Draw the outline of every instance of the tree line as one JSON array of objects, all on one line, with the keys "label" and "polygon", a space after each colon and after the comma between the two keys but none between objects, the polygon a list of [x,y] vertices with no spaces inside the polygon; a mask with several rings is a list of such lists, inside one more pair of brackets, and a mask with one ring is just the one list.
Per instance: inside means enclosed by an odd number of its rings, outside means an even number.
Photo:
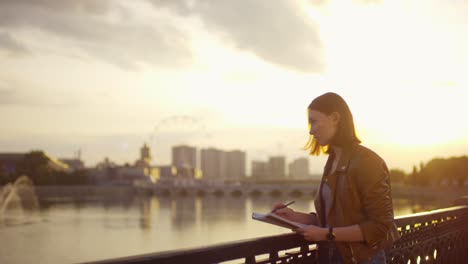
[{"label": "tree line", "polygon": [[421,186],[441,186],[445,185],[456,186],[463,186],[468,180],[468,156],[460,156],[462,157],[440,158],[435,158],[424,164],[422,161],[418,166],[414,164],[412,171],[408,174],[399,169],[394,169],[390,170],[391,179],[392,183],[400,183],[408,185]]},{"label": "tree line", "polygon": [[83,185],[89,183],[86,170],[79,170],[70,172],[55,170],[49,164],[49,158],[41,151],[33,151],[24,155],[24,156],[16,165],[14,171],[8,171],[6,167],[0,165],[0,184],[4,185],[8,183],[13,183],[18,178],[23,175],[28,176],[32,181],[34,185]]}]

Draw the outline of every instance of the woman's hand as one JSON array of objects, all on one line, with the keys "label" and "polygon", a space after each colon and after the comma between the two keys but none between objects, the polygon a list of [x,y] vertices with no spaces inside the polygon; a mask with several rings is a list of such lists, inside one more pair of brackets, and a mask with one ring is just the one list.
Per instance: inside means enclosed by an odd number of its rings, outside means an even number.
[{"label": "woman's hand", "polygon": [[297,221],[297,214],[293,209],[286,207],[285,208],[283,203],[278,203],[273,206],[272,213],[274,213],[282,217],[292,221]]},{"label": "woman's hand", "polygon": [[310,214],[296,211],[290,208],[286,207],[285,208],[283,203],[277,203],[279,204],[274,205],[272,211],[272,213],[274,213],[288,220],[304,224],[306,225],[317,224],[316,215],[314,214]]},{"label": "woman's hand", "polygon": [[304,236],[305,239],[309,241],[317,241],[326,240],[326,236],[328,232],[328,229],[319,227],[314,225],[308,225],[308,226],[300,228],[295,229],[294,231],[299,234]]}]

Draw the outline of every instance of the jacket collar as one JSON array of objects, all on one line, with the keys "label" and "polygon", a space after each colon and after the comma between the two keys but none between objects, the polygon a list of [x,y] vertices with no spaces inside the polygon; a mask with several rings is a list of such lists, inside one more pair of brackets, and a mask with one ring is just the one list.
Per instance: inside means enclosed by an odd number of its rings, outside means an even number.
[{"label": "jacket collar", "polygon": [[[354,143],[346,146],[342,148],[342,151],[340,159],[338,165],[336,169],[336,172],[346,172],[348,169],[350,161],[352,157],[352,154],[355,148],[358,144]],[[333,151],[333,149],[330,149],[330,151]]]}]

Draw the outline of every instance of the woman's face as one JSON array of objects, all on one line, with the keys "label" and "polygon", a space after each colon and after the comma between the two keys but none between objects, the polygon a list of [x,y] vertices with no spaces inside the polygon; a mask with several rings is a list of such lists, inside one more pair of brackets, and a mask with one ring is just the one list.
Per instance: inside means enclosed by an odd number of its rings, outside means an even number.
[{"label": "woman's face", "polygon": [[336,132],[339,118],[339,114],[335,112],[329,115],[323,113],[315,110],[308,110],[309,128],[309,134],[313,136],[317,141],[319,145],[324,146],[329,145],[332,139]]}]

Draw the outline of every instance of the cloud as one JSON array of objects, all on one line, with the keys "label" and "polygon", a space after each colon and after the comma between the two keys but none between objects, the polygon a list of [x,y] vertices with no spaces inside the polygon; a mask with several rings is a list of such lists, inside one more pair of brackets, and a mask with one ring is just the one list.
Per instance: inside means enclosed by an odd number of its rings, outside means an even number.
[{"label": "cloud", "polygon": [[58,11],[75,12],[101,14],[109,11],[109,1],[107,0],[94,1],[86,0],[61,1],[53,0],[2,0],[0,5],[7,7],[33,7],[42,9],[46,9]]},{"label": "cloud", "polygon": [[30,83],[25,83],[21,81],[13,80],[8,80],[4,79],[0,81],[0,107],[5,106],[15,106],[38,107],[57,107],[61,108],[66,107],[76,107],[79,103],[78,99],[72,96],[64,101],[62,98],[50,96],[54,92],[40,87],[36,87]]},{"label": "cloud", "polygon": [[27,49],[8,33],[6,33],[0,32],[0,50],[5,50],[9,53],[15,55],[21,55],[29,53]]},{"label": "cloud", "polygon": [[[161,17],[157,17],[149,23],[138,19],[134,16],[129,15],[133,11],[114,1],[99,1],[77,0],[73,1],[33,0],[5,0],[0,2],[0,29],[11,35],[18,32],[28,32],[33,31],[40,34],[52,35],[50,45],[51,49],[58,46],[63,50],[78,49],[91,56],[116,65],[127,68],[133,68],[142,63],[168,67],[181,66],[185,65],[191,61],[191,55],[190,48],[187,44],[187,34],[176,25],[166,21]],[[17,39],[17,47],[24,47]]]},{"label": "cloud", "polygon": [[21,90],[16,90],[11,88],[5,89],[0,88],[0,107],[5,106],[16,106],[39,107],[53,107],[62,106],[65,104],[56,103],[52,102],[48,102],[43,98],[38,97],[40,96],[35,96],[26,94]]},{"label": "cloud", "polygon": [[285,67],[304,72],[319,72],[323,70],[321,43],[317,27],[311,20],[297,1],[264,1],[260,0],[242,1],[220,0],[213,1],[207,0],[192,1],[180,0],[148,0],[157,8],[165,8],[180,16],[194,16],[199,18],[209,30],[229,40],[239,49],[252,52],[264,60]]}]

